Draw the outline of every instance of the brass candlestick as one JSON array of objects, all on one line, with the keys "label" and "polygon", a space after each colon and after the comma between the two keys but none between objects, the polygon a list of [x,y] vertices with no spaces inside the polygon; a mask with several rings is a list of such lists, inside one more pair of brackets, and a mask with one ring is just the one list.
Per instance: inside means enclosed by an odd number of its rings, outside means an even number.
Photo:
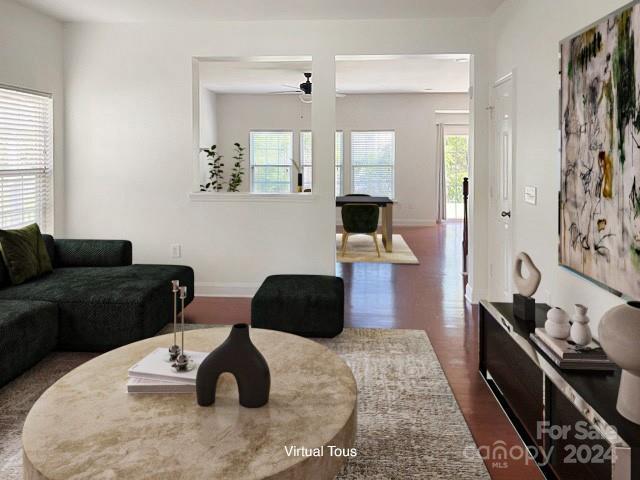
[{"label": "brass candlestick", "polygon": [[175,361],[181,353],[181,348],[177,344],[177,295],[179,291],[179,280],[173,280],[171,281],[173,296],[173,345],[169,349],[170,361]]},{"label": "brass candlestick", "polygon": [[185,354],[184,345],[184,302],[186,297],[187,291],[187,286],[179,286],[179,297],[181,301],[181,310],[180,314],[181,318],[181,352],[178,356],[173,366],[177,371],[188,371],[191,363],[189,357]]}]

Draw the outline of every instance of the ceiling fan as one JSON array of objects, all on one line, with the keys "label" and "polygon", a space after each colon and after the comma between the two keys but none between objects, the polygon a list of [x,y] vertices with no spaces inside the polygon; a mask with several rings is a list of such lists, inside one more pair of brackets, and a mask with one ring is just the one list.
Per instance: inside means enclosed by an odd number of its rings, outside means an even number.
[{"label": "ceiling fan", "polygon": [[[299,95],[300,100],[304,103],[312,103],[312,83],[310,79],[312,74],[306,71],[303,76],[307,79],[297,87],[290,85],[285,84],[283,87],[289,88],[292,90],[288,90],[273,92],[270,93],[274,94],[295,94]],[[346,96],[345,94],[336,92],[336,97],[341,98]]]}]

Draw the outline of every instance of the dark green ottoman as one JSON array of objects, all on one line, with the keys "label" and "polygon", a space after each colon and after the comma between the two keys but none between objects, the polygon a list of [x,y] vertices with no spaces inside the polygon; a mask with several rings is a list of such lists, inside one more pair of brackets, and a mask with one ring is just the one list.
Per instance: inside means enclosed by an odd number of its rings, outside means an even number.
[{"label": "dark green ottoman", "polygon": [[253,298],[251,307],[252,327],[282,331],[308,337],[334,337],[342,332],[344,321],[344,284],[341,278],[332,276],[314,275],[274,275],[266,278],[256,294]]},{"label": "dark green ottoman", "polygon": [[0,386],[4,385],[37,363],[55,349],[58,339],[58,308],[56,304],[47,302],[29,301],[0,300]]}]

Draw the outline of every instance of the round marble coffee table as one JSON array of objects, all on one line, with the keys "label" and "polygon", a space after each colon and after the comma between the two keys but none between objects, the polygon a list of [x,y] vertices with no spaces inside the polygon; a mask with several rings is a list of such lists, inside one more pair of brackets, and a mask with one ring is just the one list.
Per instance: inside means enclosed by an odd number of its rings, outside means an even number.
[{"label": "round marble coffee table", "polygon": [[[172,334],[137,342],[99,356],[71,371],[45,392],[31,409],[23,428],[24,472],[25,479],[217,479],[330,479],[337,474],[347,458],[341,454],[353,447],[356,427],[356,384],[351,370],[336,354],[315,342],[292,335],[268,330],[251,329],[251,339],[267,360],[271,371],[271,390],[269,403],[262,408],[250,409],[239,406],[235,380],[227,373],[219,381],[215,405],[208,407],[198,407],[194,394],[127,394],[126,389],[127,369],[156,347],[168,347],[172,342]],[[185,332],[187,350],[210,351],[227,337],[230,328],[209,328]],[[309,456],[312,450],[324,447],[321,456]]]}]

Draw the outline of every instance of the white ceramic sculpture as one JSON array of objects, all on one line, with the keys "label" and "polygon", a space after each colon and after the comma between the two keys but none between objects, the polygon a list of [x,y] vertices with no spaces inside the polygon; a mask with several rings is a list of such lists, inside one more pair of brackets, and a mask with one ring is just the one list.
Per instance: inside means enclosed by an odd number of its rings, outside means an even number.
[{"label": "white ceramic sculpture", "polygon": [[599,323],[599,338],[601,345],[611,360],[617,364],[622,370],[617,402],[617,409],[620,414],[632,422],[640,424],[640,302],[628,302],[627,304],[614,307],[606,312]]},{"label": "white ceramic sculpture", "polygon": [[554,338],[565,340],[569,337],[571,325],[570,324],[566,312],[560,308],[554,307],[547,312],[547,319],[545,323],[545,329],[548,334]]},{"label": "white ceramic sculpture", "polygon": [[[534,295],[541,281],[541,273],[526,252],[520,252],[516,257],[513,270],[513,276],[514,282],[520,295],[527,297],[530,297]],[[528,272],[527,279],[523,277],[522,270],[523,263]]]},{"label": "white ceramic sculpture", "polygon": [[580,304],[574,304],[574,312],[573,322],[570,331],[570,337],[572,341],[578,345],[585,346],[592,342],[592,334],[589,325],[590,319],[587,315],[587,307]]}]

